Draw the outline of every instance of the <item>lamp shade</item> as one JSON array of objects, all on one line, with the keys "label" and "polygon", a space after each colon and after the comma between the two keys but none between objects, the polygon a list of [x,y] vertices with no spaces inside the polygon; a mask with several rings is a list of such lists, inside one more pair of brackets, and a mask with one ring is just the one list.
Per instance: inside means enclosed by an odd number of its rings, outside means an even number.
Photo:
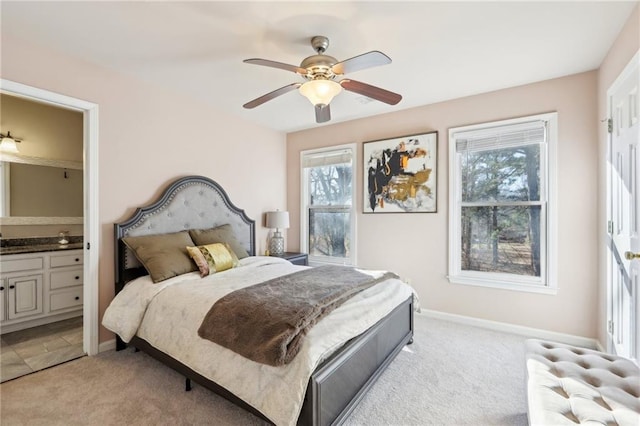
[{"label": "lamp shade", "polygon": [[10,153],[16,153],[20,152],[18,150],[16,141],[12,138],[8,136],[6,136],[1,139],[0,144],[0,151]]},{"label": "lamp shade", "polygon": [[340,93],[342,89],[342,86],[333,80],[324,80],[321,79],[317,80],[313,80],[306,82],[300,86],[299,91],[305,97],[314,105],[329,105],[334,96]]},{"label": "lamp shade", "polygon": [[267,228],[276,229],[285,229],[289,228],[289,213],[286,211],[272,211],[266,213],[266,224]]}]

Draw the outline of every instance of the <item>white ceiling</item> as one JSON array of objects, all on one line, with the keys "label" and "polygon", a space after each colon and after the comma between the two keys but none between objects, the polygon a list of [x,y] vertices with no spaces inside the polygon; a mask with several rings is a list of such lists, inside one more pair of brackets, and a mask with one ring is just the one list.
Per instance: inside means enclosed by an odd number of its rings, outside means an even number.
[{"label": "white ceiling", "polygon": [[291,92],[251,110],[242,109],[242,105],[250,100],[290,83],[301,81],[301,77],[288,71],[246,64],[241,60],[257,57],[298,65],[302,59],[315,53],[308,42],[313,35],[328,35],[331,43],[326,53],[342,60],[373,50],[380,50],[392,58],[392,64],[348,74],[352,78],[402,94],[404,99],[396,106],[390,106],[350,92],[342,92],[331,104],[332,123],[388,112],[586,71],[597,69],[638,1],[568,2],[293,2],[9,2],[3,0],[0,6],[2,35],[7,34],[66,53],[134,77],[162,84],[166,84],[221,109],[274,129],[288,132],[317,126],[312,105],[296,92]]}]

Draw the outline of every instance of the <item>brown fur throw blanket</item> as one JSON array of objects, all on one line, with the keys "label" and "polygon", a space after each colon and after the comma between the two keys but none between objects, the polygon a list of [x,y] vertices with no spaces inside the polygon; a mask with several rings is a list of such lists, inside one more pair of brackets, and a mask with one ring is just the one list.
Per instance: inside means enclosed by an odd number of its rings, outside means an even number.
[{"label": "brown fur throw blanket", "polygon": [[223,297],[214,304],[205,317],[198,331],[199,336],[212,341],[256,362],[276,366],[281,366],[290,362],[300,350],[302,339],[313,325],[358,292],[390,278],[398,278],[394,273],[386,273],[377,279],[358,271],[351,267],[328,265],[300,271],[235,291]]}]

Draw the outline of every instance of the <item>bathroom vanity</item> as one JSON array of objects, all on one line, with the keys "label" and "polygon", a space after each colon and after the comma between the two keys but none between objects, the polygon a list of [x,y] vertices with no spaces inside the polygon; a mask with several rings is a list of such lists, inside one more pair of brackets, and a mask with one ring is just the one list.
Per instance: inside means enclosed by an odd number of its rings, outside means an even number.
[{"label": "bathroom vanity", "polygon": [[83,258],[82,241],[64,245],[52,244],[27,244],[1,247],[0,258],[0,333],[6,333],[82,315],[83,303]]}]

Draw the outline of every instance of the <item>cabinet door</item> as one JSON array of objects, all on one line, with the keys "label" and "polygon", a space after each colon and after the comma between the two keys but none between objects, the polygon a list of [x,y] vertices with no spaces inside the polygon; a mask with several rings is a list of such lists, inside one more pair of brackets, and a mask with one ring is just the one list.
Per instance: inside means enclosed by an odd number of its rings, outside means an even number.
[{"label": "cabinet door", "polygon": [[9,290],[8,297],[8,319],[15,319],[43,313],[42,295],[43,287],[43,274],[7,278],[8,290]]}]

